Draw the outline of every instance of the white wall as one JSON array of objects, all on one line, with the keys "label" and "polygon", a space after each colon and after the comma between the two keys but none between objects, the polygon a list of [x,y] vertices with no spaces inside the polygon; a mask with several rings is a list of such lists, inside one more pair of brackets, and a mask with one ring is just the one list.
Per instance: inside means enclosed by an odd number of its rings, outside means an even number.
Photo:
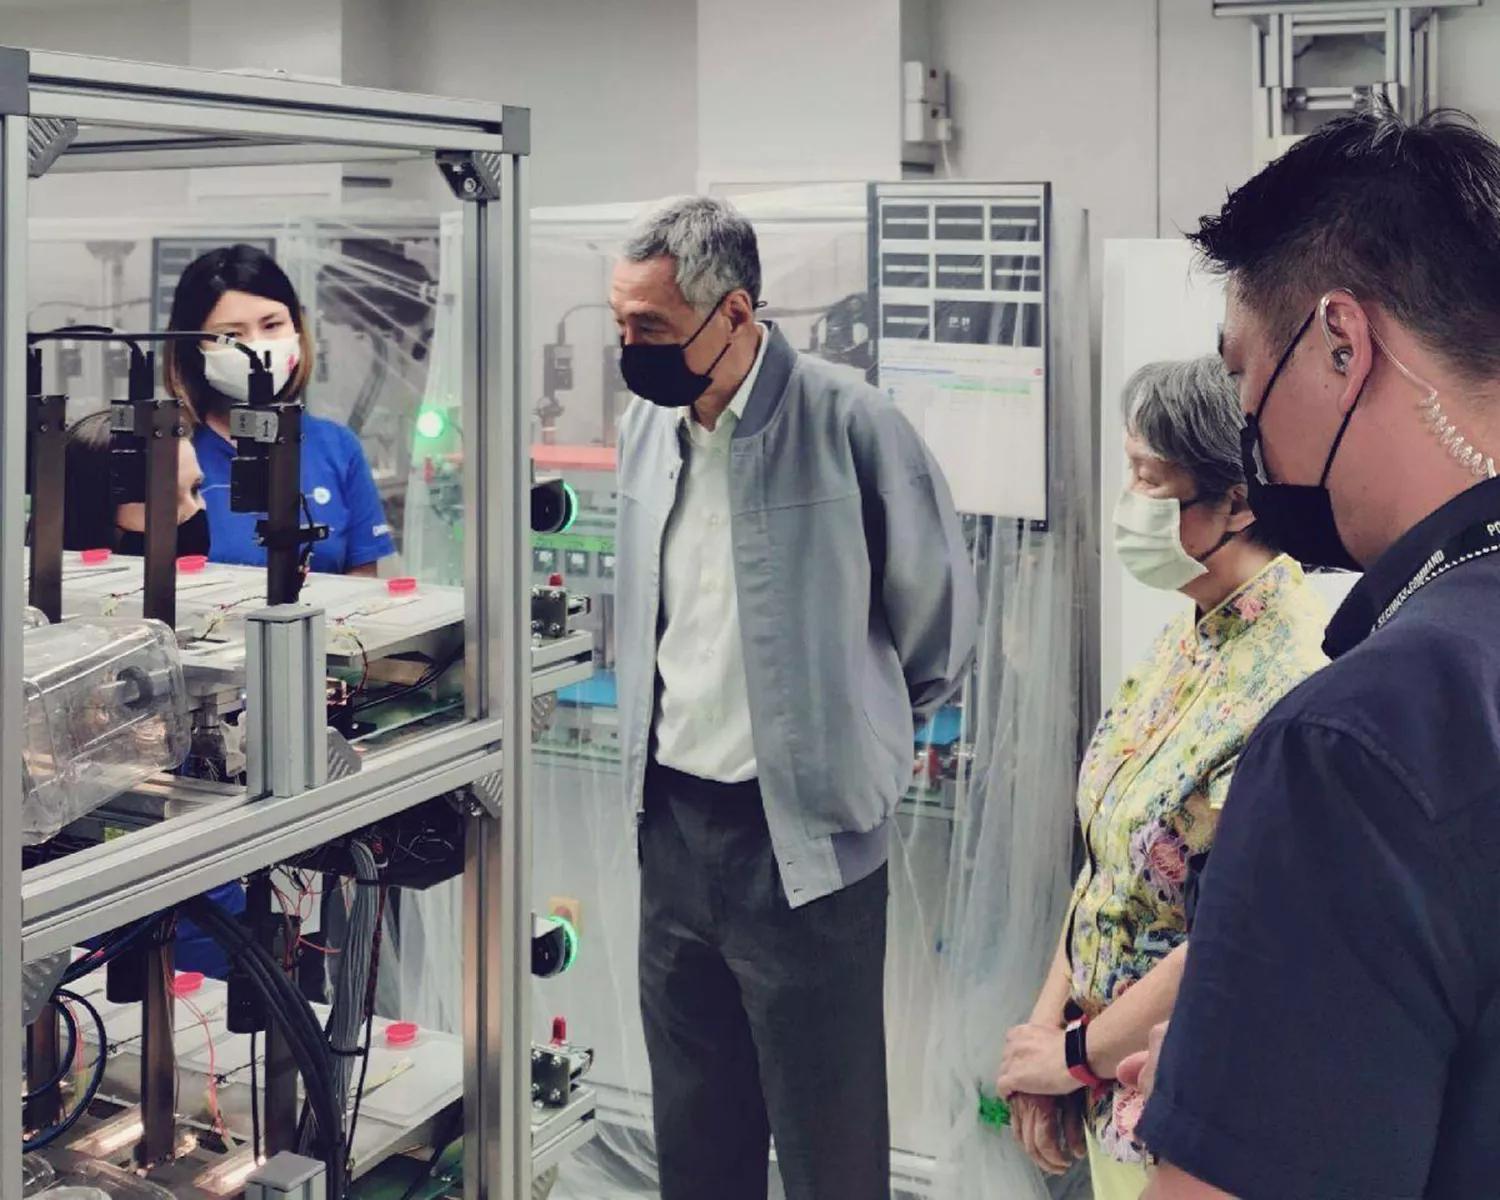
[{"label": "white wall", "polygon": [[1500,60],[1500,0],[1486,0],[1482,8],[1444,11],[1440,32],[1439,90],[1442,103],[1466,110],[1480,121],[1492,136],[1500,137],[1500,72],[1496,68]]},{"label": "white wall", "polygon": [[696,0],[504,0],[395,0],[391,38],[398,49],[392,86],[411,91],[461,96],[527,106],[533,109],[532,199],[538,206],[646,198],[693,189],[697,138]]},{"label": "white wall", "polygon": [[179,64],[188,62],[190,0],[0,0],[0,44],[58,51]]},{"label": "white wall", "polygon": [[258,0],[251,6],[236,0],[192,0],[189,49],[191,65],[211,69],[252,69],[274,70],[338,81],[342,70],[343,6],[341,0]]},{"label": "white wall", "polygon": [[745,183],[826,182],[900,178],[901,0],[762,0],[751,7],[740,0],[698,0],[697,86],[698,92],[698,181],[705,188]]},{"label": "white wall", "polygon": [[957,174],[976,179],[1052,181],[1059,202],[1090,209],[1095,239],[1151,232],[1155,221],[1154,113],[1155,109],[1153,0],[1047,0],[946,0],[936,8],[934,58],[950,72],[951,110],[958,133],[952,156]]}]

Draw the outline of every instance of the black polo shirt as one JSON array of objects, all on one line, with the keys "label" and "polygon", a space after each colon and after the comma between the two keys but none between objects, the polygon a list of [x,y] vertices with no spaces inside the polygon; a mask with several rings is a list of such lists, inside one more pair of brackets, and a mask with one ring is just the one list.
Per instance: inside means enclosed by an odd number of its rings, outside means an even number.
[{"label": "black polo shirt", "polygon": [[1243,1200],[1474,1200],[1500,1196],[1500,683],[1500,553],[1475,559],[1436,577],[1409,595],[1380,629],[1371,629],[1438,550],[1500,518],[1500,480],[1466,491],[1406,535],[1361,581],[1329,626],[1327,649],[1335,661],[1288,696],[1265,720],[1243,751],[1207,866],[1182,985],[1153,1097],[1138,1134],[1163,1159]]}]

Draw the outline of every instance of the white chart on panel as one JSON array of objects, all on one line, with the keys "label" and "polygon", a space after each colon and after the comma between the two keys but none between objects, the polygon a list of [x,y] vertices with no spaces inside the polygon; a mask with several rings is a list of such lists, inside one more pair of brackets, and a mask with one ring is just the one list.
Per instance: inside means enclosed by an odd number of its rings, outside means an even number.
[{"label": "white chart on panel", "polygon": [[1047,232],[1049,189],[1047,184],[912,183],[871,185],[872,280],[878,303],[877,382],[924,438],[948,479],[959,511],[1045,522],[1048,512]]}]

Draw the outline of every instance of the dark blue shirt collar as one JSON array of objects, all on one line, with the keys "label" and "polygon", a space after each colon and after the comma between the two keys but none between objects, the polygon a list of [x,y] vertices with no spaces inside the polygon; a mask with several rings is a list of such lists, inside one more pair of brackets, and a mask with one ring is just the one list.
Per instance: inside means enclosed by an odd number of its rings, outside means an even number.
[{"label": "dark blue shirt collar", "polygon": [[1335,614],[1326,631],[1323,650],[1331,658],[1337,658],[1355,648],[1369,636],[1378,618],[1437,550],[1480,521],[1500,519],[1500,479],[1490,479],[1475,485],[1445,504],[1404,534],[1365,574]]}]

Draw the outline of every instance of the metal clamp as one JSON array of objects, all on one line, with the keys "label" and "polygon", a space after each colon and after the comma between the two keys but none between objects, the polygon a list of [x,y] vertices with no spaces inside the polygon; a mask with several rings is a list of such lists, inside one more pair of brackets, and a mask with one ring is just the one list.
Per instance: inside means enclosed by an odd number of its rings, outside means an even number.
[{"label": "metal clamp", "polygon": [[500,199],[502,155],[490,152],[478,152],[447,151],[436,154],[436,163],[445,180],[457,198],[462,201],[492,201]]},{"label": "metal clamp", "polygon": [[237,406],[230,410],[230,432],[232,437],[249,439],[259,443],[270,445],[275,444],[279,435],[280,423],[278,410],[271,408],[260,408]]}]

